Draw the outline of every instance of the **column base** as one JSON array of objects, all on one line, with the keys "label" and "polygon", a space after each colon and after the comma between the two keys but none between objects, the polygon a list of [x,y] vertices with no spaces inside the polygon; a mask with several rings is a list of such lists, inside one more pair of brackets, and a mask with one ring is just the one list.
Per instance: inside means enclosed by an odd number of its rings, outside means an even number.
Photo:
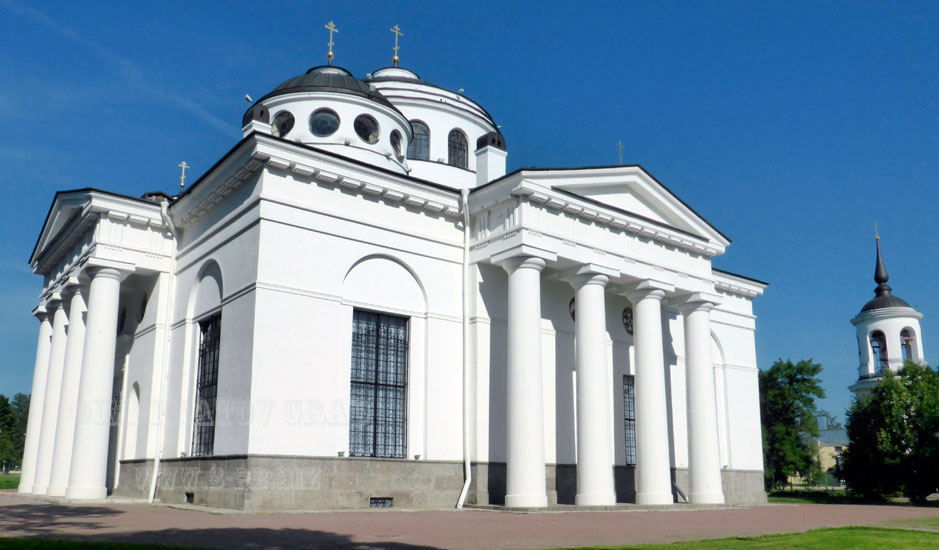
[{"label": "column base", "polygon": [[592,494],[577,494],[575,497],[575,505],[580,506],[612,506],[616,504],[616,498],[615,494],[605,493],[596,493]]},{"label": "column base", "polygon": [[723,493],[693,493],[688,495],[690,504],[725,504],[725,499]]},{"label": "column base", "polygon": [[46,486],[33,485],[31,493],[32,494],[41,496],[46,494],[48,487]]},{"label": "column base", "polygon": [[107,496],[107,489],[104,487],[67,487],[64,497],[71,500],[104,500]]},{"label": "column base", "polygon": [[57,497],[64,497],[66,493],[67,488],[64,486],[49,486],[46,492],[46,496]]},{"label": "column base", "polygon": [[532,494],[530,495],[506,495],[505,500],[505,506],[509,508],[524,508],[547,507],[547,496],[544,494]]},{"label": "column base", "polygon": [[31,485],[20,484],[18,487],[17,492],[20,494],[32,494],[33,490],[33,486]]},{"label": "column base", "polygon": [[636,500],[637,504],[644,505],[670,505],[674,503],[674,499],[672,493],[637,493]]}]

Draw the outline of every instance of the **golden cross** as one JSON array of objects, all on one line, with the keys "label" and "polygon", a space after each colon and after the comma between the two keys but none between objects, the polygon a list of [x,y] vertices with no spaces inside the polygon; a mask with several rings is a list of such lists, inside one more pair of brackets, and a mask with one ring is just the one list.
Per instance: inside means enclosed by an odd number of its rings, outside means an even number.
[{"label": "golden cross", "polygon": [[878,225],[876,221],[874,225],[875,233],[875,240],[878,240],[879,242],[879,236]]},{"label": "golden cross", "polygon": [[332,60],[334,56],[332,49],[334,44],[333,39],[333,32],[337,33],[340,31],[334,25],[333,21],[331,21],[324,27],[329,30],[330,34],[328,45],[329,46],[328,59],[328,64],[332,66]]},{"label": "golden cross", "polygon": [[182,168],[182,173],[180,179],[180,188],[183,189],[185,185],[185,172],[188,167],[189,169],[189,165],[184,161],[183,162],[178,165],[178,166]]},{"label": "golden cross", "polygon": [[396,68],[399,61],[398,53],[399,47],[398,42],[398,38],[404,34],[399,31],[401,30],[397,24],[389,30],[395,34],[395,41],[393,63]]},{"label": "golden cross", "polygon": [[619,150],[619,164],[622,165],[623,163],[623,158],[622,154],[624,147],[622,143],[622,141],[618,141],[617,146]]}]

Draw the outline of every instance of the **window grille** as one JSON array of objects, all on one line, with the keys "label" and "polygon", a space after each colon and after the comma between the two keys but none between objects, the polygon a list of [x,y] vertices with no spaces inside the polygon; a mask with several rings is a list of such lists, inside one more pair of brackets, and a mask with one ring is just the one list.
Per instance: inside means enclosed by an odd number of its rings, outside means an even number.
[{"label": "window grille", "polygon": [[448,140],[448,164],[454,166],[466,169],[468,168],[468,144],[467,139],[464,133],[457,129],[455,129],[450,132]]},{"label": "window grille", "polygon": [[419,121],[411,121],[411,125],[413,130],[413,137],[408,147],[407,157],[410,159],[423,160],[430,160],[429,149],[430,132],[428,127],[423,123]]},{"label": "window grille", "polygon": [[635,406],[635,377],[630,375],[624,375],[623,379],[624,389],[624,417],[625,439],[625,456],[627,465],[636,465],[636,429]]},{"label": "window grille", "polygon": [[194,417],[194,422],[192,456],[205,456],[213,454],[214,446],[220,339],[220,326],[221,314],[219,313],[199,322],[201,336],[200,340],[198,369],[196,385],[196,405]]},{"label": "window grille", "polygon": [[407,356],[408,348],[408,319],[365,311],[355,310],[353,317],[350,417],[350,456],[405,458]]},{"label": "window grille", "polygon": [[875,374],[882,374],[888,370],[889,363],[887,353],[885,337],[883,333],[879,331],[876,331],[870,334],[870,342],[874,360],[874,364]]}]

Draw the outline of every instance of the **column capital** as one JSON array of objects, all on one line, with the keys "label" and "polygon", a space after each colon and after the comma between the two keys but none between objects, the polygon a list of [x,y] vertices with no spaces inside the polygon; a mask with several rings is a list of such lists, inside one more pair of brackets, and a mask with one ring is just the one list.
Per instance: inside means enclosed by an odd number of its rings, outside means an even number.
[{"label": "column capital", "polygon": [[518,255],[503,259],[497,263],[508,273],[510,274],[520,268],[536,269],[540,272],[546,267],[546,261],[542,258],[535,256]]},{"label": "column capital", "polygon": [[558,274],[558,278],[569,283],[575,290],[587,284],[598,284],[607,285],[610,279],[618,277],[620,273],[618,270],[595,264],[589,263],[579,265],[563,270]]},{"label": "column capital", "polygon": [[115,279],[121,281],[136,270],[136,266],[131,263],[109,260],[101,258],[91,257],[83,267],[82,271],[78,276],[83,279],[92,279],[96,277],[102,277]]},{"label": "column capital", "polygon": [[47,308],[46,304],[40,304],[32,310],[32,315],[41,321],[45,320],[49,316],[49,312]]},{"label": "column capital", "polygon": [[575,275],[566,279],[569,284],[576,290],[591,284],[604,287],[609,283],[609,278],[607,275],[599,273],[590,273],[588,272]]},{"label": "column capital", "polygon": [[719,296],[707,293],[697,292],[676,297],[672,302],[679,310],[684,315],[700,310],[709,311],[721,303]]},{"label": "column capital", "polygon": [[672,284],[652,279],[646,279],[624,287],[618,294],[625,295],[634,306],[639,301],[646,298],[650,298],[662,301],[667,294],[673,292],[675,288]]}]

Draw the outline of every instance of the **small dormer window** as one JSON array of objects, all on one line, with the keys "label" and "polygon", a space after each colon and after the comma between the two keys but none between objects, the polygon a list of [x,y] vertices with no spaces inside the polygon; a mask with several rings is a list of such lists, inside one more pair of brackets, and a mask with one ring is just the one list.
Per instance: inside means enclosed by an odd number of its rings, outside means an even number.
[{"label": "small dormer window", "polygon": [[448,144],[448,164],[454,166],[465,169],[468,169],[468,142],[465,134],[460,129],[454,129],[449,133]]},{"label": "small dormer window", "polygon": [[395,155],[399,161],[404,158],[403,151],[402,138],[400,132],[397,130],[393,130],[390,135],[390,142],[393,149]]},{"label": "small dormer window", "polygon": [[313,134],[318,137],[326,137],[331,135],[338,130],[340,123],[339,116],[333,111],[329,109],[319,109],[310,116],[310,129]]},{"label": "small dormer window", "polygon": [[380,133],[379,125],[375,119],[369,115],[364,114],[358,116],[354,122],[354,129],[357,135],[364,141],[370,144],[374,144],[378,142]]},{"label": "small dormer window", "polygon": [[272,126],[272,132],[275,137],[285,137],[292,129],[295,123],[295,117],[288,111],[280,111],[274,118]]}]

